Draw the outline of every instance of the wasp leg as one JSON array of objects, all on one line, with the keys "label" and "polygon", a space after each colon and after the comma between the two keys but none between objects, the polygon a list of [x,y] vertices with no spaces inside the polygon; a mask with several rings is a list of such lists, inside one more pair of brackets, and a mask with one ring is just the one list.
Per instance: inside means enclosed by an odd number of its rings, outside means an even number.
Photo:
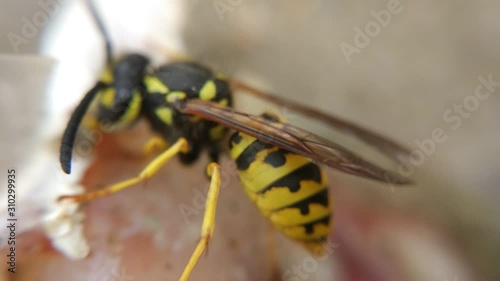
[{"label": "wasp leg", "polygon": [[148,164],[141,172],[138,176],[96,191],[75,195],[60,196],[57,200],[62,200],[67,199],[72,200],[75,202],[81,203],[93,200],[107,196],[120,191],[133,185],[139,182],[148,180],[162,168],[171,158],[180,152],[188,152],[188,143],[186,139],[180,138],[177,142],[173,144],[170,148],[159,155]]},{"label": "wasp leg", "polygon": [[169,146],[169,145],[163,138],[156,136],[155,136],[150,139],[149,139],[145,145],[144,144],[143,151],[144,155],[150,155],[158,151],[166,151]]},{"label": "wasp leg", "polygon": [[213,162],[207,166],[207,173],[211,178],[210,186],[208,191],[206,205],[203,222],[201,230],[201,238],[182,275],[179,280],[182,281],[186,281],[202,253],[206,247],[208,252],[208,243],[213,234],[215,223],[216,204],[220,187],[220,167],[217,163]]}]

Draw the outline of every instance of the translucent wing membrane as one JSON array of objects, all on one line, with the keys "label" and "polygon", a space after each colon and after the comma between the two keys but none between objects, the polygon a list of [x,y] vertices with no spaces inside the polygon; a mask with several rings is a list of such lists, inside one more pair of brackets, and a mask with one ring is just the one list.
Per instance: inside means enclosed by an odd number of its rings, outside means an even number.
[{"label": "translucent wing membrane", "polygon": [[338,117],[333,116],[299,103],[281,98],[275,95],[263,92],[245,83],[236,80],[232,80],[231,85],[235,90],[239,89],[272,103],[282,106],[320,121],[346,133],[354,136],[371,146],[376,148],[385,155],[395,160],[399,160],[399,157],[404,157],[406,160],[409,156],[410,150],[399,144],[383,136]]},{"label": "translucent wing membrane", "polygon": [[190,100],[186,101],[179,101],[176,108],[183,113],[196,115],[257,138],[264,141],[312,159],[320,163],[350,174],[366,178],[398,185],[411,184],[410,180],[375,165],[365,160],[341,146],[337,144],[292,125],[271,121],[262,117],[247,114],[238,112],[228,107],[223,107],[215,103],[201,100]]}]

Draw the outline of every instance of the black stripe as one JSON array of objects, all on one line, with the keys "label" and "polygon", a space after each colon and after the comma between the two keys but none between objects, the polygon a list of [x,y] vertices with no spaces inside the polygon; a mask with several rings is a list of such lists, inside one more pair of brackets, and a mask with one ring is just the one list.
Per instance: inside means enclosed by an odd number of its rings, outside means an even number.
[{"label": "black stripe", "polygon": [[310,213],[309,206],[311,204],[319,204],[328,207],[328,188],[326,188],[300,201],[284,207],[280,208],[279,210],[287,209],[292,208],[297,208],[301,211],[299,212],[303,215],[306,215]]},{"label": "black stripe", "polygon": [[253,142],[240,154],[236,160],[237,168],[240,171],[248,169],[251,163],[255,161],[256,155],[259,152],[265,149],[267,149],[273,147],[273,145],[256,140],[256,141]]},{"label": "black stripe", "polygon": [[285,154],[292,153],[287,150],[282,149],[278,149],[278,150],[271,152],[265,157],[264,162],[276,168],[285,165],[286,161]]},{"label": "black stripe", "polygon": [[229,148],[232,149],[233,147],[233,143],[236,144],[237,144],[241,143],[242,139],[242,137],[239,132],[235,132],[234,135],[233,133],[229,139]]},{"label": "black stripe", "polygon": [[227,81],[221,79],[215,78],[216,79],[212,79],[216,87],[216,96],[214,100],[214,101],[218,102],[222,100],[223,99],[227,99],[228,101],[227,107],[231,107],[232,105],[232,95],[231,90],[227,82]]},{"label": "black stripe", "polygon": [[317,238],[305,239],[300,240],[301,242],[308,243],[316,242],[317,243],[326,243],[328,239],[328,235],[324,236],[318,237]]},{"label": "black stripe", "polygon": [[310,222],[302,225],[304,228],[305,226],[306,234],[312,234],[314,230],[314,225],[319,224],[325,224],[327,227],[329,224],[331,215],[330,214],[326,216],[315,221]]},{"label": "black stripe", "polygon": [[300,188],[300,181],[305,180],[312,180],[318,183],[321,183],[321,171],[319,167],[315,164],[311,162],[306,164],[288,174],[277,180],[258,192],[258,194],[262,194],[274,188],[288,188],[292,192],[297,192]]}]

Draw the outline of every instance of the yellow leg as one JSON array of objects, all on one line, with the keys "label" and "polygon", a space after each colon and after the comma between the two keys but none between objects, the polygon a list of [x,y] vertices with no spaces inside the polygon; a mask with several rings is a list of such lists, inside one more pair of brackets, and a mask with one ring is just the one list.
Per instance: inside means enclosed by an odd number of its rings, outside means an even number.
[{"label": "yellow leg", "polygon": [[158,151],[166,151],[169,146],[169,145],[163,138],[156,136],[155,136],[150,139],[146,143],[143,148],[143,153],[146,155],[150,155]]},{"label": "yellow leg", "polygon": [[186,139],[180,138],[177,142],[150,162],[141,172],[138,176],[133,178],[107,187],[96,191],[76,195],[72,195],[62,196],[57,199],[61,200],[68,199],[80,203],[89,201],[107,196],[120,191],[133,185],[139,182],[148,180],[155,174],[174,156],[180,152],[188,152],[188,143]]},{"label": "yellow leg", "polygon": [[186,281],[202,253],[208,246],[209,239],[212,237],[215,225],[215,221],[216,205],[219,191],[220,187],[220,167],[217,163],[211,162],[207,167],[207,172],[211,179],[209,190],[207,196],[206,206],[204,216],[203,222],[201,230],[201,238],[182,275],[179,280],[182,281]]}]

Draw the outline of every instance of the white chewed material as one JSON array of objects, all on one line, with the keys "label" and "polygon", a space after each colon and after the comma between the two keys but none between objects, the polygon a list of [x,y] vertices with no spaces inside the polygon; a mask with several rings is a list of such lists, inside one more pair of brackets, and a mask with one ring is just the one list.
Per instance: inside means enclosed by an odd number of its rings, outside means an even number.
[{"label": "white chewed material", "polygon": [[[67,257],[75,259],[83,258],[89,254],[89,247],[83,233],[84,216],[75,203],[55,201],[59,196],[80,193],[85,190],[78,185],[89,163],[87,155],[81,157],[73,156],[71,176],[63,173],[57,160],[58,152],[53,148],[59,145],[55,140],[59,140],[73,110],[85,94],[97,80],[105,65],[105,54],[104,43],[83,1],[72,1],[63,5],[42,38],[41,53],[55,59],[56,67],[49,87],[47,100],[48,114],[44,135],[47,144],[37,157],[37,170],[45,172],[39,175],[44,179],[42,184],[37,184],[44,187],[46,193],[40,194],[45,202],[42,221],[43,227],[57,249]],[[130,52],[138,52],[150,57],[154,63],[165,59],[166,50],[182,50],[180,31],[184,20],[183,1],[146,0],[141,2],[112,0],[100,1],[94,0],[97,8],[110,35],[115,56]],[[40,177],[32,177],[35,179],[40,181]]]}]

